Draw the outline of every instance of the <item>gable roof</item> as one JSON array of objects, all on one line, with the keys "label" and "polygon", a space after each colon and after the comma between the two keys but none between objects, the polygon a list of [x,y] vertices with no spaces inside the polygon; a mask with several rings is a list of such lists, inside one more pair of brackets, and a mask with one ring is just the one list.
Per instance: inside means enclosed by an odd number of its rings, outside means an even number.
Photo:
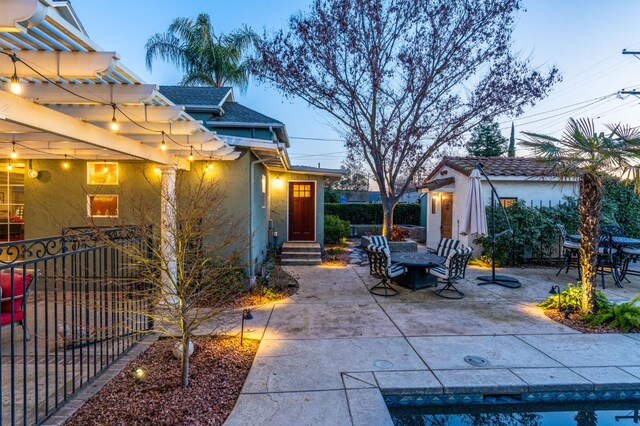
[{"label": "gable roof", "polygon": [[518,157],[447,157],[443,158],[427,177],[424,182],[426,183],[430,181],[435,177],[442,167],[447,166],[467,176],[470,174],[478,162],[482,163],[485,173],[489,176],[514,176],[537,177],[546,177],[555,175],[552,171],[549,165],[536,158]]},{"label": "gable roof", "polygon": [[210,87],[188,86],[160,86],[160,91],[176,104],[188,106],[199,106],[220,107],[232,93],[232,87]]}]

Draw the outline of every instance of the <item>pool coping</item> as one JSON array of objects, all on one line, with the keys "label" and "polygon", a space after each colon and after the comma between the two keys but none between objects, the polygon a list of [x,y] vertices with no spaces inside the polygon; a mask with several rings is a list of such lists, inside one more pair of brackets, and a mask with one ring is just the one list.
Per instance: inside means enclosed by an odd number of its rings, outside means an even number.
[{"label": "pool coping", "polygon": [[563,367],[499,368],[481,367],[470,369],[424,370],[388,370],[345,372],[341,374],[348,406],[353,425],[393,425],[388,407],[432,405],[520,403],[596,401],[617,401],[640,400],[640,366],[618,367],[595,367]]}]

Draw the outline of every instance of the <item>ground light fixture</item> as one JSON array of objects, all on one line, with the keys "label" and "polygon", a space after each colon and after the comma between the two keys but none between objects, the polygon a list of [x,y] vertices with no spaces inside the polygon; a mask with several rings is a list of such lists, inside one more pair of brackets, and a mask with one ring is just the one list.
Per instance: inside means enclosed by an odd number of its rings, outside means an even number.
[{"label": "ground light fixture", "polygon": [[137,380],[140,381],[144,380],[146,376],[146,372],[141,368],[136,368],[133,373],[133,377]]},{"label": "ground light fixture", "polygon": [[[562,313],[561,306],[561,292],[560,287],[556,285],[552,285],[550,290],[549,293],[551,295],[556,295],[558,296],[558,300],[557,307],[559,312]],[[564,312],[565,318],[569,318],[568,317],[567,311]]]},{"label": "ground light fixture", "polygon": [[112,103],[113,113],[111,122],[110,127],[113,132],[117,132],[119,130],[119,126],[118,122],[116,118],[116,105]]},{"label": "ground light fixture", "polygon": [[245,320],[252,320],[253,316],[250,310],[251,309],[243,309],[242,313],[241,328],[240,344],[242,347],[243,343],[243,339],[244,325]]}]

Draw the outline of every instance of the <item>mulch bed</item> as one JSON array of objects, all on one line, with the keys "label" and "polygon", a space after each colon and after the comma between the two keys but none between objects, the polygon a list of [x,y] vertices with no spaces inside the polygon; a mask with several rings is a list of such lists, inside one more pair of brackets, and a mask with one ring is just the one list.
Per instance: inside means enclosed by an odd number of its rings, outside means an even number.
[{"label": "mulch bed", "polygon": [[[326,244],[322,253],[322,261],[323,265],[328,266],[345,266],[349,265],[350,255],[352,250],[350,248],[351,245],[356,244],[352,241],[348,241],[347,245],[343,244],[339,244],[335,245]],[[357,243],[359,244],[359,240]]]},{"label": "mulch bed", "polygon": [[[603,325],[588,325],[585,321],[581,320],[577,314],[571,314],[568,318],[564,318],[564,313],[557,312],[557,309],[546,309],[544,312],[546,316],[553,320],[577,331],[587,334],[608,334],[623,333],[623,331],[616,328],[612,328],[605,324]],[[633,330],[630,332],[639,332],[640,330]]]},{"label": "mulch bed", "polygon": [[[121,373],[83,406],[65,424],[72,425],[145,425],[150,424],[173,425],[185,424],[196,425],[220,425],[227,418],[234,406],[260,343],[255,340],[245,339],[242,348],[237,337],[202,337],[194,339],[195,351],[191,358],[190,385],[186,389],[180,386],[180,361],[172,356],[173,341],[162,340],[154,344],[138,358],[130,363]],[[144,369],[146,376],[142,382],[133,378],[133,371],[139,367]]]},{"label": "mulch bed", "polygon": [[242,293],[228,303],[228,307],[238,308],[239,307],[254,306],[270,302],[284,299],[296,293],[299,287],[298,281],[285,271],[278,265],[271,274],[269,280],[269,288],[259,284],[253,289]]}]

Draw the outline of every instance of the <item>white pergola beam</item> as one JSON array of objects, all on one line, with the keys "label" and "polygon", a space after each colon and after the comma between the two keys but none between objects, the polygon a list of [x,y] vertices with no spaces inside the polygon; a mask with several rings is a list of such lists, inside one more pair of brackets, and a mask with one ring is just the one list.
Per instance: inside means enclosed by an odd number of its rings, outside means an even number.
[{"label": "white pergola beam", "polygon": [[2,13],[0,13],[0,31],[5,32],[21,32],[27,30],[22,24],[35,16],[38,11],[41,16],[46,12],[46,6],[42,5],[38,0],[3,0],[2,5]]},{"label": "white pergola beam", "polygon": [[[118,57],[116,52],[72,52],[50,51],[23,51],[15,52],[20,61],[15,62],[18,78],[41,78],[41,75],[53,79],[57,78],[72,79],[95,78],[101,74],[106,74],[113,71]],[[11,77],[14,72],[14,65],[12,59],[5,55],[0,55],[0,76]],[[28,67],[25,63],[32,67],[35,71]]]},{"label": "white pergola beam", "polygon": [[[180,106],[132,105],[117,106],[116,118],[120,123],[128,120],[122,113],[138,122],[165,123],[177,119],[184,112],[184,107]],[[52,109],[85,121],[100,122],[111,122],[113,115],[113,109],[111,106],[99,105],[47,105]]]},{"label": "white pergola beam", "polygon": [[[157,86],[152,84],[121,85],[109,84],[77,84],[69,83],[61,85],[73,93],[70,93],[52,84],[28,83],[30,84],[22,84],[22,92],[21,96],[25,99],[29,99],[41,104],[86,104],[105,103],[109,104],[114,103],[119,105],[124,104],[138,104],[151,101],[157,93]],[[87,100],[74,95],[77,94],[89,99]],[[0,88],[7,90],[6,85],[2,85]]]},{"label": "white pergola beam", "polygon": [[85,142],[96,147],[165,165],[172,165],[179,168],[189,169],[188,161],[171,156],[155,148],[148,147],[138,142],[115,133],[105,130],[45,107],[33,103],[20,97],[0,90],[0,118],[8,122],[30,127],[42,132],[54,133],[73,141]]},{"label": "white pergola beam", "polygon": [[[196,150],[202,152],[210,152],[217,151],[224,148],[228,148],[231,150],[229,152],[233,151],[233,148],[225,145],[222,141],[213,141],[204,143],[184,144],[178,144],[173,142],[167,138],[165,138],[165,143],[168,151],[180,151],[189,150],[191,146]],[[157,148],[161,144],[161,140],[154,142],[144,142],[144,144],[153,147]]]},{"label": "white pergola beam", "polygon": [[[190,135],[196,131],[199,130],[202,125],[200,121],[179,121],[167,123],[155,123],[139,122],[137,124],[127,120],[125,121],[118,121],[119,127],[119,133],[130,135],[143,134],[149,134],[161,136],[161,131],[164,131],[168,135]],[[109,129],[111,124],[111,120],[107,120],[110,122],[90,122],[100,128]]]}]

